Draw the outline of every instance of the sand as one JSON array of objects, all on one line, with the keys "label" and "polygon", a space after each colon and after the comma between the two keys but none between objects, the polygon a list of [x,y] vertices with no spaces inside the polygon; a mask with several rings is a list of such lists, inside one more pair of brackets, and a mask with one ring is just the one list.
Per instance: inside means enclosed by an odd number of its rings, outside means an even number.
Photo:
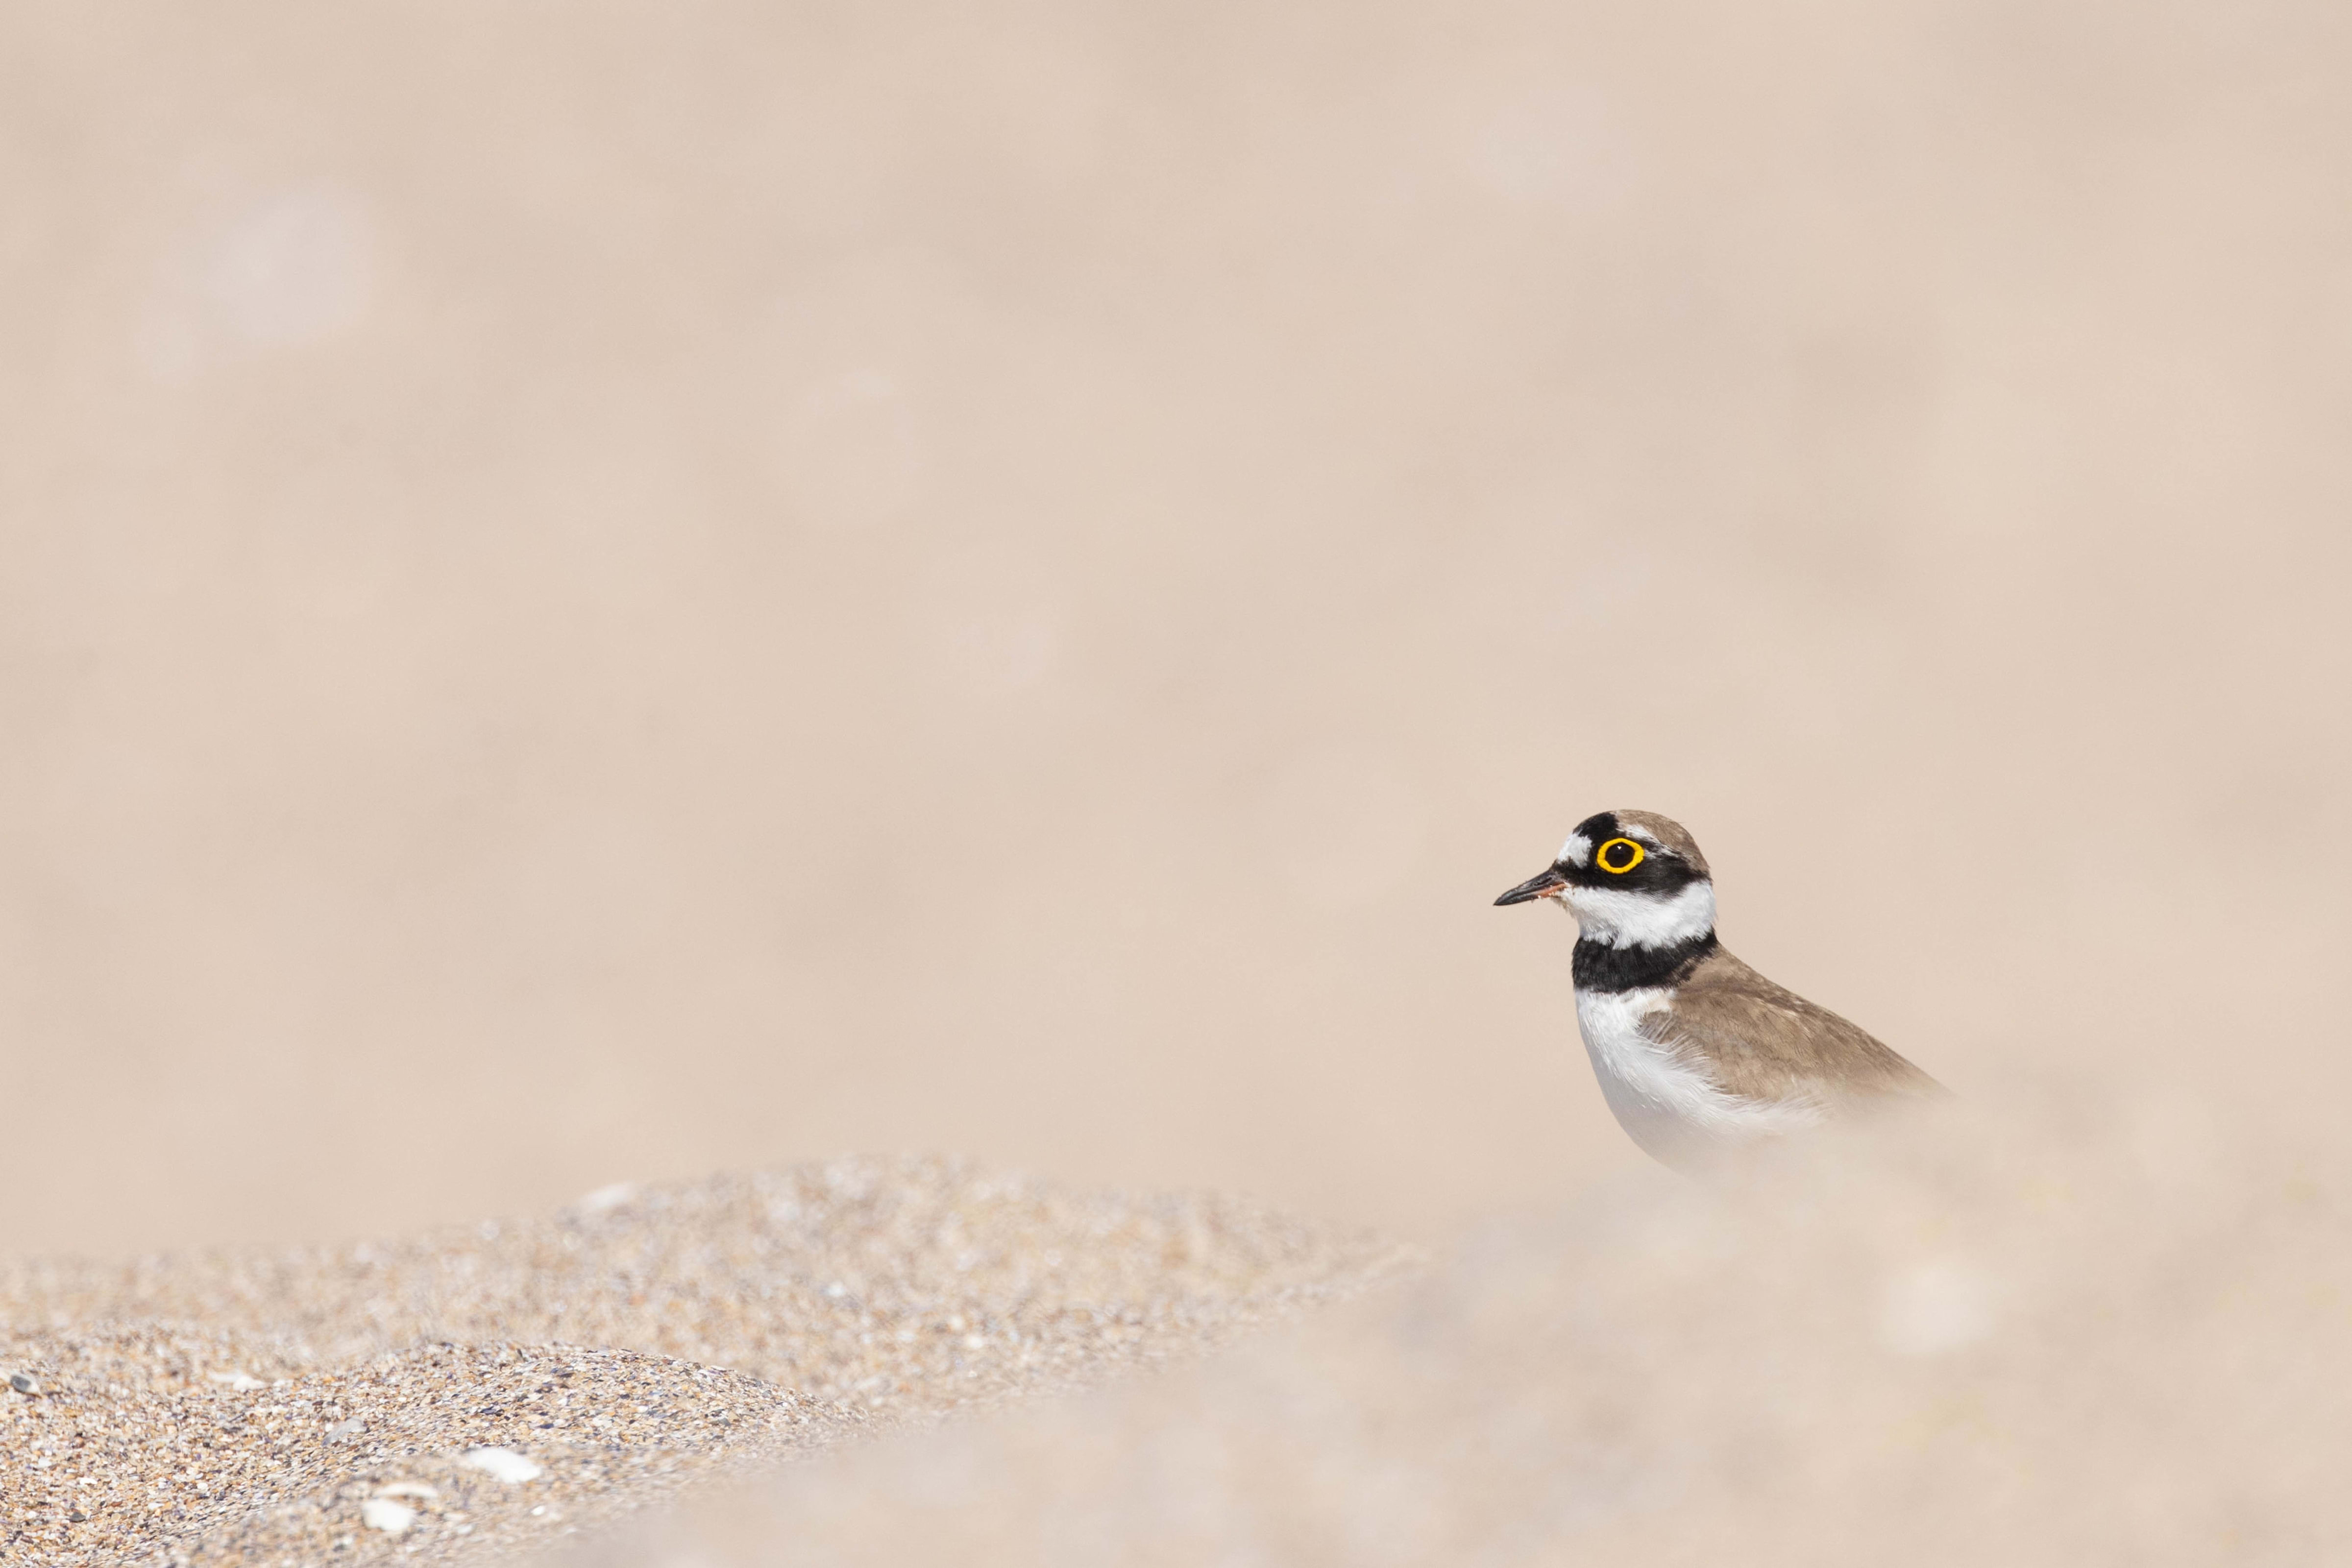
[{"label": "sand", "polygon": [[1388,1242],[1318,1229],[1230,1198],[1086,1197],[939,1160],[851,1161],[667,1186],[606,1189],[550,1218],[480,1223],[389,1243],[209,1252],[116,1264],[44,1260],[0,1269],[1,1361],[16,1380],[0,1406],[0,1483],[11,1560],[42,1563],[480,1561],[622,1515],[688,1483],[1027,1393],[1086,1385],[1118,1367],[1197,1351],[1399,1271],[1412,1255]]},{"label": "sand", "polygon": [[12,1563],[532,1563],[553,1568],[794,1568],[820,1564],[1552,1563],[2296,1564],[2352,1553],[2352,1159],[2337,1141],[2195,1097],[2075,1094],[2004,1108],[1958,1104],[1768,1153],[1706,1183],[1648,1171],[1478,1224],[1431,1257],[1227,1198],[1088,1197],[941,1160],[855,1161],[598,1195],[553,1217],[455,1228],[393,1243],[11,1267],[0,1275],[13,1386],[0,1404],[0,1480]]},{"label": "sand", "polygon": [[1152,1377],[849,1452],[574,1549],[562,1568],[791,1568],[860,1564],[1399,1565],[1597,1563],[1851,1565],[2307,1564],[2352,1559],[2352,1163],[2338,1140],[2300,1139],[2189,1100],[2074,1102],[1888,1127],[1765,1162],[1713,1189],[1649,1173],[1477,1227],[1413,1281]]}]

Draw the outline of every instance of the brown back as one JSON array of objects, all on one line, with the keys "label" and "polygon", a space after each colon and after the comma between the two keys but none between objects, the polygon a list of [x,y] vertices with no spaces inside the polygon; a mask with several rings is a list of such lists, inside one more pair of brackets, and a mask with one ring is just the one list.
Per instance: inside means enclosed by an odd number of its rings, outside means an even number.
[{"label": "brown back", "polygon": [[1930,1076],[1860,1028],[1768,979],[1727,951],[1718,947],[1679,985],[1672,1009],[1654,1015],[1643,1027],[1648,1037],[1681,1050],[1707,1069],[1725,1091],[1742,1097],[1769,1101],[1812,1096],[1833,1104],[1889,1095],[1935,1094],[1945,1092]]}]

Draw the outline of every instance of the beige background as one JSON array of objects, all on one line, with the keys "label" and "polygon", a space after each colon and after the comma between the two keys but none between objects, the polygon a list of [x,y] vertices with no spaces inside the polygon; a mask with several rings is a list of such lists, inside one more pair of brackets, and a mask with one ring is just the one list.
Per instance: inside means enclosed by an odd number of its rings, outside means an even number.
[{"label": "beige background", "polygon": [[1574,1044],[1562,919],[1487,905],[1591,809],[1643,804],[1687,821],[1717,862],[1731,945],[1986,1102],[2035,1081],[2130,1074],[2316,1108],[2346,1088],[2333,984],[2345,935],[2347,395],[2352,392],[2352,15],[2333,5],[95,5],[11,0],[0,16],[0,1175],[14,1251],[356,1233],[552,1203],[601,1183],[864,1149],[952,1148],[1087,1182],[1226,1186],[1421,1235],[1633,1165]]}]

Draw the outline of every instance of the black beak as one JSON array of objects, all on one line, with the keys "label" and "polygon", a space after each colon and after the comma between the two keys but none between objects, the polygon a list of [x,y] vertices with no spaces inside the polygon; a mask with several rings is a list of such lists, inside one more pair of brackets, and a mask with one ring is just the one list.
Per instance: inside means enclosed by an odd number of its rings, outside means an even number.
[{"label": "black beak", "polygon": [[1516,904],[1545,897],[1567,883],[1567,875],[1555,866],[1512,888],[1495,900],[1496,906]]}]

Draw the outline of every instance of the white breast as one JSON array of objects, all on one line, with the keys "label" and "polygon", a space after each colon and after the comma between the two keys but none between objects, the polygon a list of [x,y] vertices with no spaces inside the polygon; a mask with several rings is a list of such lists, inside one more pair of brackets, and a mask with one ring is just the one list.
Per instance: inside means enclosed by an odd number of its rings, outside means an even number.
[{"label": "white breast", "polygon": [[1661,988],[1616,992],[1577,992],[1579,1026],[1603,1095],[1621,1125],[1641,1148],[1664,1163],[1679,1167],[1702,1159],[1712,1150],[1819,1123],[1824,1108],[1811,1102],[1761,1102],[1740,1099],[1717,1085],[1697,1061],[1641,1032],[1643,1020],[1666,1009],[1672,993]]}]

